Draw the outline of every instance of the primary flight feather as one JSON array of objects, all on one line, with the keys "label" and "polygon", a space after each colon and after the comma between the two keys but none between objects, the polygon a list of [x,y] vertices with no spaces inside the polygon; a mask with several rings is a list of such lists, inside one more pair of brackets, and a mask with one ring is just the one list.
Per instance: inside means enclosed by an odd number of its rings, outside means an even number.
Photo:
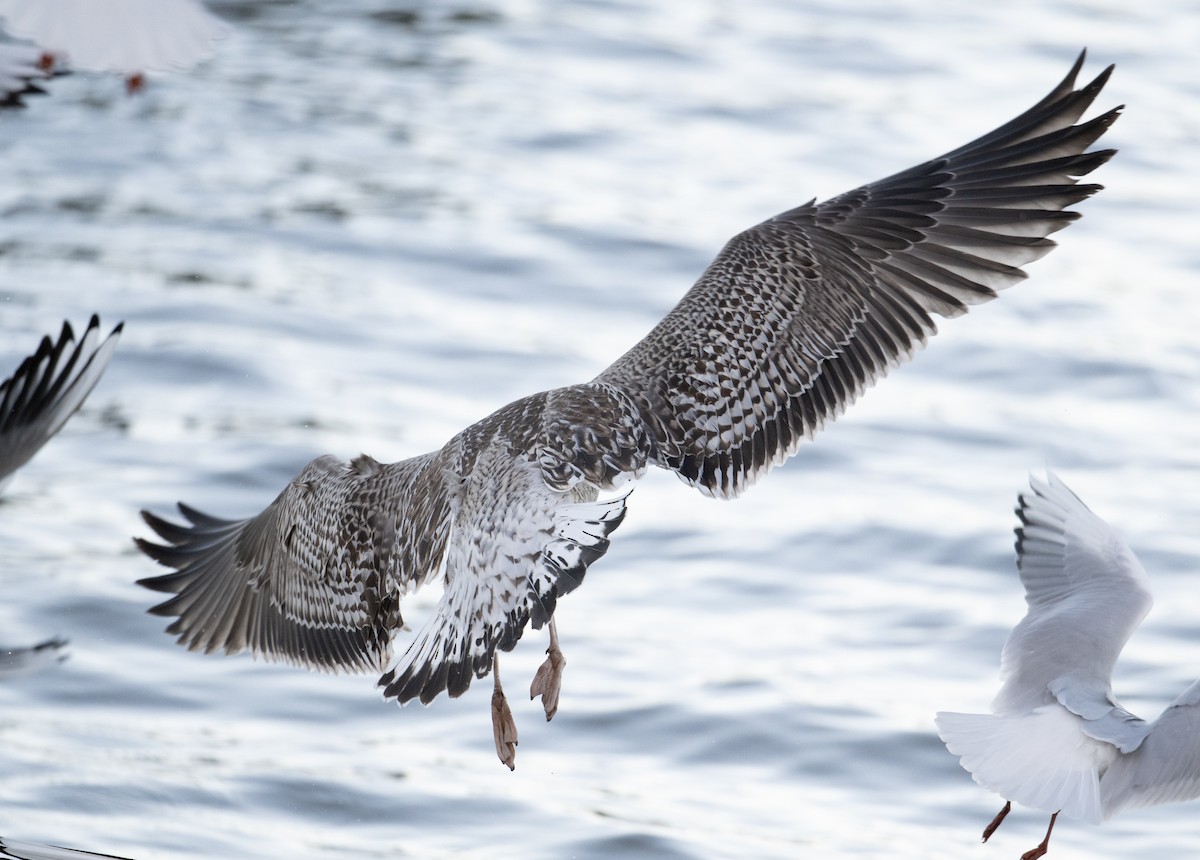
[{"label": "primary flight feather", "polygon": [[[82,337],[78,340],[69,322],[64,322],[58,338],[43,337],[36,350],[22,360],[12,375],[0,382],[0,493],[4,490],[15,472],[36,455],[83,403],[107,368],[122,332],[123,324],[118,324],[108,336],[102,338],[99,319],[93,315]],[[55,664],[65,659],[65,640],[55,638],[30,647],[0,647],[0,679]]]},{"label": "primary flight feather", "polygon": [[[1076,90],[1083,54],[1064,80],[1029,110],[994,131],[950,153],[826,201],[789,210],[735,236],[673,310],[640,342],[592,381],[521,398],[459,433],[440,450],[389,465],[361,456],[348,463],[327,455],[311,462],[261,515],[242,521],[217,519],[180,504],[184,525],[145,512],[146,521],[165,543],[137,540],[143,551],[176,572],[142,580],[147,587],[175,595],[151,611],[177,618],[167,629],[191,650],[253,653],[327,670],[382,671],[388,666],[405,594],[435,576],[445,584],[439,606],[380,682],[387,697],[428,702],[444,691],[455,697],[495,668],[497,651],[512,649],[528,624],[550,623],[551,654],[533,682],[549,719],[557,705],[562,660],[552,619],[556,600],[577,587],[625,515],[625,497],[597,500],[653,466],[669,469],[706,495],[732,499],[782,461],[893,366],[908,358],[936,330],[933,316],[954,317],[1025,277],[1022,267],[1055,247],[1047,237],[1079,217],[1066,209],[1101,188],[1076,182],[1111,158],[1113,150],[1085,151],[1116,120],[1120,107],[1080,123],[1112,69]],[[498,754],[511,767],[516,732],[496,675],[493,712]]]}]

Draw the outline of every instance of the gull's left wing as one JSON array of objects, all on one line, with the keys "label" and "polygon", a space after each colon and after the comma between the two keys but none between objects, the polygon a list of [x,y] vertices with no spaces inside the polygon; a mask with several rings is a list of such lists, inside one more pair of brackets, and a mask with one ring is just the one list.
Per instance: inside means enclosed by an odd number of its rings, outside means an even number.
[{"label": "gull's left wing", "polygon": [[1112,157],[1114,150],[1084,152],[1118,118],[1120,107],[1076,125],[1106,83],[1112,66],[1080,90],[1073,87],[1084,58],[1082,53],[1067,77],[1035,106],[996,130],[948,154],[818,204],[809,203],[776,216],[734,237],[676,307],[642,340],[596,379],[619,387],[637,401],[655,443],[655,461],[707,495],[730,499],[793,454],[801,442],[834,418],[891,367],[906,359],[936,330],[931,314],[954,317],[1025,277],[1020,267],[1046,254],[1055,244],[1046,237],[1077,219],[1079,213],[1062,211],[1102,188],[1075,183]]}]

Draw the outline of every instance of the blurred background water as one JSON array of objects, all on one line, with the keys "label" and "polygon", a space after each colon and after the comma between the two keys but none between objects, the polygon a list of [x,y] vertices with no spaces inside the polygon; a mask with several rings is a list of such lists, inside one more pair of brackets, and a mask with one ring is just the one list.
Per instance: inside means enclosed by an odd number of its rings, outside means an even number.
[{"label": "blurred background water", "polygon": [[[977,835],[1002,802],[973,784],[934,735],[936,709],[984,710],[995,691],[1000,646],[1024,608],[1012,561],[1012,507],[1029,471],[1049,463],[1135,545],[1160,599],[1118,670],[1117,689],[1131,709],[1152,717],[1191,680],[1200,664],[1200,604],[1195,583],[1200,503],[1197,192],[1200,187],[1200,13],[1186,0],[978,3],[455,0],[444,2],[213,2],[233,30],[212,60],[191,73],[153,76],[146,93],[126,98],[117,79],[79,75],[54,81],[51,96],[0,116],[0,351],[5,374],[64,318],[127,323],[115,362],[81,413],[16,480],[0,506],[4,643],[68,636],[72,655],[62,668],[0,684],[0,834],[144,858],[567,858],[1016,857],[1040,839],[1045,816],[1018,810],[985,848]],[[327,452],[394,460],[436,448],[460,428],[520,395],[590,378],[652,327],[734,232],[815,196],[823,198],[939,154],[1007,120],[1049,91],[1086,44],[1088,78],[1113,61],[1118,71],[1096,106],[1129,105],[1104,142],[1122,153],[1094,177],[1107,186],[1025,284],[956,321],[788,464],[735,503],[710,502],[661,472],[640,483],[611,551],[557,613],[568,664],[560,713],[550,725],[517,693],[541,660],[545,634],[531,632],[505,666],[522,739],[514,774],[491,751],[487,683],[423,709],[382,703],[370,677],[329,677],[250,660],[192,655],[173,645],[135,580],[158,569],[131,546],[142,506],[166,513],[177,498],[227,517],[257,513],[312,456]],[[1194,804],[1131,813],[1101,829],[1063,821],[1051,847],[1056,858],[1188,856],[1200,842]]]}]

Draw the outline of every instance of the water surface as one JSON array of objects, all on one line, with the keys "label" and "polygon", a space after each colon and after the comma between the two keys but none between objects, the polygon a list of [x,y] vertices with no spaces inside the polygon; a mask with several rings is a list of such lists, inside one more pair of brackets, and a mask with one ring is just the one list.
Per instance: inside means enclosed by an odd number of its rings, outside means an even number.
[{"label": "water surface", "polygon": [[[0,834],[140,858],[719,858],[1016,856],[1040,840],[1044,815],[1019,810],[985,849],[975,843],[1001,801],[974,785],[934,736],[934,711],[984,709],[995,690],[1000,645],[1024,609],[1011,558],[1012,506],[1029,470],[1050,463],[1133,543],[1151,574],[1160,602],[1130,646],[1117,681],[1128,707],[1151,717],[1191,680],[1200,662],[1200,607],[1194,582],[1200,498],[1197,204],[1200,175],[1200,15],[1180,0],[1133,10],[1118,2],[1035,3],[493,2],[411,5],[307,2],[213,4],[234,29],[211,62],[190,74],[156,77],[142,96],[126,99],[117,80],[71,76],[23,112],[0,115],[0,359],[10,368],[46,333],[94,311],[128,326],[112,368],[79,416],[16,480],[0,507],[5,643],[68,636],[72,655],[62,668],[0,685]],[[173,645],[135,580],[157,571],[131,544],[143,506],[166,514],[177,498],[228,517],[255,514],[315,454],[397,459],[437,448],[455,431],[516,397],[592,377],[657,322],[734,232],[812,197],[826,197],[948,150],[1010,118],[1049,91],[1085,44],[1088,74],[1119,64],[1099,107],[1129,106],[1105,141],[1122,152],[1095,177],[1107,185],[1023,285],[957,321],[783,468],[734,504],[706,500],[663,472],[641,482],[610,552],[557,613],[568,665],[560,713],[550,725],[517,694],[542,657],[544,633],[531,633],[505,664],[522,738],[514,774],[491,751],[487,683],[423,709],[382,703],[370,677],[327,677],[247,659],[195,656]],[[1193,804],[1131,813],[1101,829],[1064,821],[1053,841],[1056,858],[1187,856],[1200,838]]]}]

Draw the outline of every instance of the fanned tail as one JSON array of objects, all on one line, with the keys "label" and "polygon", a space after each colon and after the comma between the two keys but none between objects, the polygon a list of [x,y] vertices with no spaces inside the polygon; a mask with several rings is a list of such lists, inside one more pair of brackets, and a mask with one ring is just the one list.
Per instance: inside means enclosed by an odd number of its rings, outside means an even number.
[{"label": "fanned tail", "polygon": [[935,721],[943,741],[977,783],[1007,799],[1035,809],[1097,824],[1102,820],[1099,793],[1099,774],[1108,750],[1108,758],[1115,754],[1114,748],[1088,738],[1079,731],[1079,719],[1055,704],[1022,716],[1000,716],[989,714],[938,713]]},{"label": "fanned tail", "polygon": [[480,579],[469,576],[452,576],[435,611],[394,667],[379,679],[386,698],[396,698],[401,705],[416,698],[426,705],[444,690],[453,698],[464,694],[474,677],[483,678],[490,673],[496,650],[509,651],[516,646],[528,622],[538,629],[552,616],[558,598],[580,586],[589,566],[609,549],[609,535],[623,522],[628,492],[612,499],[563,505],[554,514],[552,533],[532,562],[526,593],[512,602],[504,617],[484,620],[475,609],[485,601],[479,596]]}]

